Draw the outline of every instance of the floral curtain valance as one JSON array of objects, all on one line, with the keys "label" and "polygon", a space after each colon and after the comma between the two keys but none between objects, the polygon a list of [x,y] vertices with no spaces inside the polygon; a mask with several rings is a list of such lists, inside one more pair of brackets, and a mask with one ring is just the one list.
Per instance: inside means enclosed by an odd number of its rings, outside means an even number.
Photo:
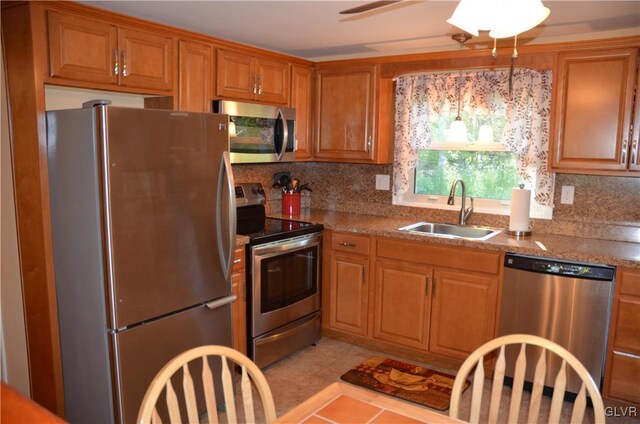
[{"label": "floral curtain valance", "polygon": [[509,69],[494,70],[434,73],[398,77],[396,84],[395,150],[394,155],[394,195],[405,193],[409,188],[409,174],[416,167],[419,150],[427,148],[431,144],[430,123],[437,120],[442,116],[450,116],[457,109],[458,89],[460,89],[461,103],[464,107],[506,117],[506,126],[500,140],[506,149],[515,153],[518,158],[518,173],[524,182],[534,190],[534,201],[540,205],[553,206],[554,175],[547,172],[551,93],[551,71],[538,71],[530,69],[515,69],[512,76],[511,95],[509,89]]}]

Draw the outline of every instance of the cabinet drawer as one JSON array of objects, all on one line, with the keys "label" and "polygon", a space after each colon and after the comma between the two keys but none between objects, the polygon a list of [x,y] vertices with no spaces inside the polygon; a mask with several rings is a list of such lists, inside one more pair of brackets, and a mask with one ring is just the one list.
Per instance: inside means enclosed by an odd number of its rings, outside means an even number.
[{"label": "cabinet drawer", "polygon": [[370,247],[370,238],[366,236],[342,233],[333,233],[331,238],[332,242],[332,250],[342,251],[347,252],[365,255],[369,255]]},{"label": "cabinet drawer", "polygon": [[498,274],[501,266],[501,253],[487,252],[461,248],[440,246],[423,243],[392,239],[377,239],[377,256],[392,259],[422,263],[458,269],[493,274]]},{"label": "cabinet drawer", "polygon": [[620,294],[627,295],[636,296],[640,296],[640,271],[635,271],[624,269],[619,270],[620,274]]},{"label": "cabinet drawer", "polygon": [[240,247],[235,250],[234,258],[233,267],[232,269],[234,273],[244,269],[245,267],[245,250],[244,246]]},{"label": "cabinet drawer", "polygon": [[640,403],[640,357],[621,354],[614,351],[613,353],[610,380],[609,396],[633,402]]}]

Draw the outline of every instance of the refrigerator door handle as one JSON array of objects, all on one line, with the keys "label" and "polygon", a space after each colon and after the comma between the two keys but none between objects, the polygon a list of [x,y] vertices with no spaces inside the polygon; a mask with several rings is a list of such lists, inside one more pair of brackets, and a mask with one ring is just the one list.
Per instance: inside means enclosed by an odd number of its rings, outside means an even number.
[{"label": "refrigerator door handle", "polygon": [[228,304],[232,303],[237,300],[237,296],[235,295],[231,295],[206,303],[205,305],[207,308],[212,310]]},{"label": "refrigerator door handle", "polygon": [[[225,279],[229,280],[234,258],[236,227],[236,207],[234,183],[233,175],[228,150],[223,153],[218,183],[218,197],[217,201],[218,205],[224,205],[223,198],[225,192],[229,196],[228,209],[227,213],[228,217],[228,222],[222,223],[222,213],[218,207],[216,210],[216,215],[218,240],[218,249]],[[228,246],[224,246],[225,241],[223,236],[225,229],[227,232]],[[227,187],[223,187],[223,182],[226,178]]]}]

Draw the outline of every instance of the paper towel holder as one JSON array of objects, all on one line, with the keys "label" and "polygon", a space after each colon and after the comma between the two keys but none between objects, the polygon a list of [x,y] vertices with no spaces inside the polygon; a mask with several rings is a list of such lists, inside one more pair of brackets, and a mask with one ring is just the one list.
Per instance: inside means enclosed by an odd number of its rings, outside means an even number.
[{"label": "paper towel holder", "polygon": [[[515,236],[515,238],[519,238],[528,237],[532,235],[532,230],[531,232],[530,225],[532,224],[529,224],[529,229],[527,230],[513,230],[507,229],[506,232],[508,235]],[[519,184],[519,189],[524,189],[524,184]]]}]

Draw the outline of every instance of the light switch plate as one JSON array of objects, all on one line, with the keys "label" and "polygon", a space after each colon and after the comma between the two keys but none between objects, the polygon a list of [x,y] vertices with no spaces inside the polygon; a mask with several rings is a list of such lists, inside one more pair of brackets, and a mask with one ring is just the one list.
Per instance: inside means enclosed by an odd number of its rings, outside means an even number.
[{"label": "light switch plate", "polygon": [[562,186],[561,191],[561,203],[564,204],[573,204],[574,202],[574,190],[575,190],[574,186]]},{"label": "light switch plate", "polygon": [[388,175],[376,175],[376,190],[387,190],[387,192],[390,188],[390,176]]}]

